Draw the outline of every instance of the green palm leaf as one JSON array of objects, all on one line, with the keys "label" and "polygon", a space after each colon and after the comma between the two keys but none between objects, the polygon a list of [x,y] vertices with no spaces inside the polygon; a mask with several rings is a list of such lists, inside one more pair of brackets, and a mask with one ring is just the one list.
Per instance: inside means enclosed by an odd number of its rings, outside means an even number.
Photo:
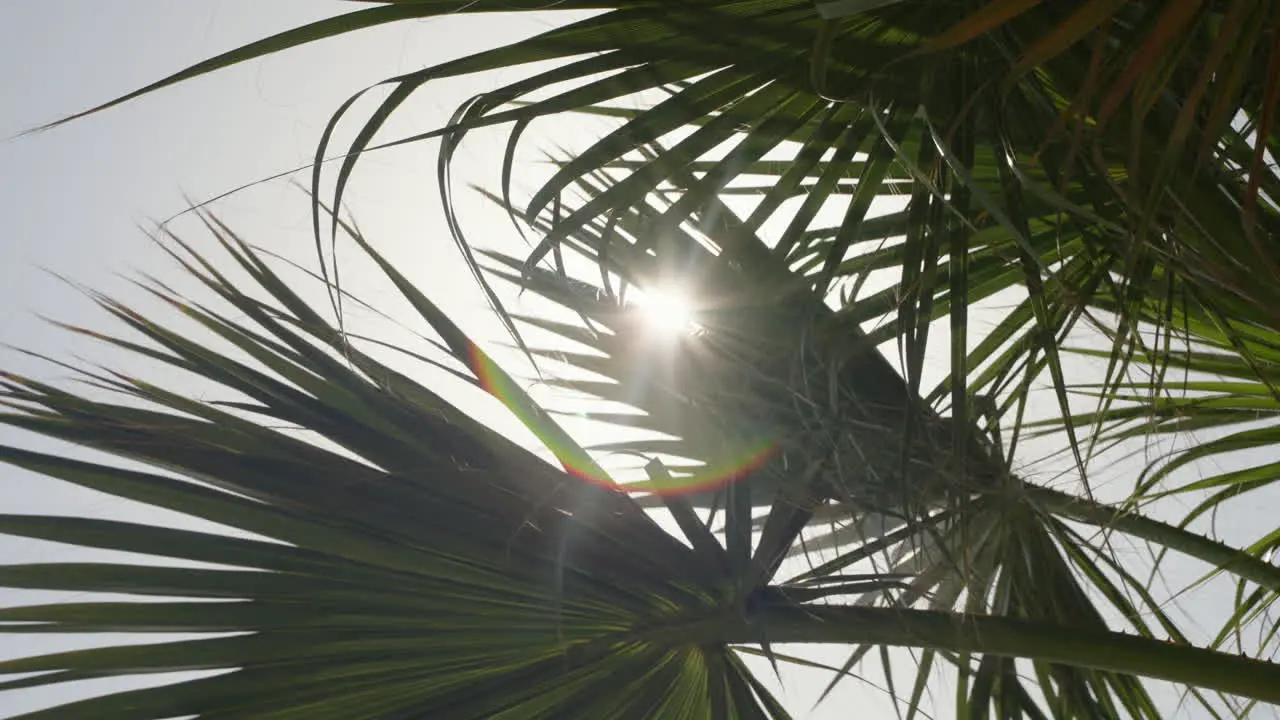
[{"label": "green palm leaf", "polygon": [[[205,377],[246,400],[202,403],[122,375],[87,375],[100,388],[145,402],[143,406],[88,399],[15,375],[4,380],[5,423],[170,469],[186,477],[113,467],[8,447],[0,452],[7,462],[85,487],[212,521],[251,536],[243,538],[112,521],[11,515],[0,518],[0,533],[217,565],[226,569],[190,569],[149,565],[29,564],[0,567],[0,586],[184,597],[181,603],[94,603],[11,608],[2,612],[7,632],[233,632],[237,635],[87,650],[6,661],[0,673],[44,673],[3,682],[5,690],[82,679],[182,670],[236,670],[178,685],[117,693],[30,715],[66,717],[247,716],[387,717],[407,713],[455,717],[596,717],[591,708],[606,708],[622,717],[776,717],[725,651],[650,644],[641,627],[714,610],[727,583],[718,546],[695,552],[680,544],[616,491],[570,478],[467,417],[425,388],[349,345],[225,228],[212,224],[227,251],[273,296],[274,305],[241,293],[199,255],[189,251],[188,269],[258,326],[257,330],[170,295],[174,306],[256,360],[260,370],[192,342],[105,299],[104,306],[160,347],[150,357]],[[262,425],[254,416],[303,427],[358,459]],[[447,342],[468,343],[445,319],[419,306]],[[567,451],[544,416],[532,426]],[[707,690],[736,697],[712,713]],[[633,560],[607,556],[626,546]]]}]

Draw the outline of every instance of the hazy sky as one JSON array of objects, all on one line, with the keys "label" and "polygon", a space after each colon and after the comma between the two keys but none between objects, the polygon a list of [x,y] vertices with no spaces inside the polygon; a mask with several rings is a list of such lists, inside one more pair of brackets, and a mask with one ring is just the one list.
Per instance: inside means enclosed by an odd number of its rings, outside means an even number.
[{"label": "hazy sky", "polygon": [[[349,94],[386,77],[534,32],[553,22],[551,18],[453,18],[399,24],[296,50],[198,80],[46,133],[17,137],[17,133],[121,94],[214,53],[314,19],[359,7],[348,3],[316,0],[184,0],[114,0],[110,2],[0,0],[0,138],[13,138],[0,143],[0,215],[5,221],[0,269],[0,341],[64,357],[76,352],[95,362],[121,359],[54,329],[36,315],[100,327],[103,316],[80,293],[42,268],[91,287],[140,300],[124,279],[141,271],[177,279],[173,266],[137,227],[184,209],[184,195],[198,200],[309,162],[324,121]],[[495,337],[494,326],[449,240],[437,208],[433,145],[374,155],[364,160],[350,199],[366,235],[449,312],[483,337]],[[306,199],[295,189],[277,180],[216,204],[219,214],[252,241],[300,261],[313,263]],[[0,500],[5,511],[140,517],[135,507],[0,467]],[[808,711],[828,676],[793,669],[786,673],[785,703],[800,718],[895,717],[878,694],[849,684],[810,715]],[[431,85],[388,132],[437,127],[462,99],[502,83],[499,75]],[[503,139],[498,133],[477,133],[459,152],[460,187],[470,179],[495,184]],[[514,239],[504,215],[465,194],[460,204],[471,236],[498,244]],[[0,562],[65,559],[85,556],[49,543],[0,539]],[[68,693],[45,690],[0,694],[0,717],[50,704]],[[0,659],[70,645],[52,639],[35,642],[0,643]],[[48,367],[15,352],[0,351],[3,368],[51,377]],[[395,298],[389,286],[369,283],[356,269],[347,279],[373,303]],[[0,591],[0,603],[15,604],[51,595]],[[536,125],[525,156],[534,160],[539,137]],[[144,374],[154,371],[132,359],[128,371]],[[821,656],[839,665],[840,651],[827,648]],[[555,142],[567,142],[563,123],[556,122]],[[14,441],[18,434],[0,429],[0,441]],[[941,688],[944,713],[949,714],[947,690]]]}]

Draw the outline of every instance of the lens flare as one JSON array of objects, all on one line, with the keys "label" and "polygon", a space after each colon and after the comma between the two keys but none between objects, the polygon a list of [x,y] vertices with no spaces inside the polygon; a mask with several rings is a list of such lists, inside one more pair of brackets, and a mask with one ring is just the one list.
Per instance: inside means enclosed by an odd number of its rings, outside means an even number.
[{"label": "lens flare", "polygon": [[[561,442],[540,432],[539,437],[555,455],[566,472],[588,482],[624,492],[674,496],[704,492],[729,485],[743,479],[766,464],[775,457],[778,447],[774,441],[762,441],[745,445],[735,457],[700,469],[687,475],[670,478],[660,483],[644,482],[621,484],[616,482],[587,454],[564,435]],[[498,399],[528,427],[534,429],[545,420],[519,388],[514,385],[514,379],[501,370],[489,356],[470,342],[468,362],[483,389]]]}]

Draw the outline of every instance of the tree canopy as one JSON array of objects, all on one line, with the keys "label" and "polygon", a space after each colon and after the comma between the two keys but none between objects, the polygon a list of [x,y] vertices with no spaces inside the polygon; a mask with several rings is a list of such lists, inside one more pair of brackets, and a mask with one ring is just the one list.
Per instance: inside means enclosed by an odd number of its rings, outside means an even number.
[{"label": "tree canopy", "polygon": [[[170,235],[160,241],[222,305],[214,308],[156,284],[154,295],[221,343],[220,348],[103,296],[101,306],[142,340],[72,328],[221,387],[208,402],[109,369],[82,372],[118,402],[7,374],[1,421],[151,467],[76,460],[14,447],[0,448],[4,461],[65,481],[221,524],[227,535],[74,517],[0,516],[0,533],[216,564],[217,568],[69,563],[0,565],[0,585],[166,597],[162,602],[82,602],[0,609],[5,632],[200,632],[210,637],[40,656],[0,662],[0,689],[174,670],[230,670],[184,683],[93,698],[28,717],[782,718],[788,714],[741,660],[745,651],[792,663],[775,643],[837,643],[850,649],[832,682],[888,646],[919,648],[912,686],[894,689],[911,717],[940,666],[957,677],[956,717],[1164,717],[1143,677],[1173,681],[1212,714],[1246,716],[1257,702],[1280,703],[1273,604],[1280,570],[1271,560],[1280,528],[1241,548],[1207,535],[1196,521],[1269,487],[1275,476],[1280,267],[1276,108],[1280,103],[1280,14],[1269,2],[929,0],[557,2],[556,10],[599,10],[526,40],[389,79],[340,106],[319,138],[311,184],[319,282],[339,309],[350,297],[326,263],[336,242],[353,243],[373,261],[434,337],[436,355],[411,357],[425,375],[408,374],[304,299],[265,254],[205,213],[219,257]],[[447,226],[520,352],[554,371],[541,381],[592,402],[579,416],[620,430],[607,445],[586,447],[545,407],[338,214],[355,166],[369,150],[436,139]],[[500,187],[480,190],[536,241],[525,256],[474,245],[454,211],[450,166],[469,131],[511,125]],[[203,62],[89,112],[276,51],[381,24],[456,13],[546,10],[546,2],[384,2],[276,35]],[[1237,589],[1229,621],[1206,640],[1181,625],[1152,581],[1115,549],[1116,538],[1202,564]],[[531,122],[570,111],[614,118],[617,128],[567,158],[526,198],[512,193],[516,149]],[[476,96],[442,125],[405,138],[380,136],[387,119],[432,81],[551,60],[522,79]],[[497,398],[557,459],[554,467],[431,391],[441,371]],[[1195,430],[1211,438],[1158,454],[1124,497],[1097,498],[1089,476],[1109,451]],[[1078,482],[1054,487],[1021,472],[1019,449],[1036,437],[1055,437]],[[690,299],[690,316],[658,343],[634,297],[675,286]],[[542,316],[509,311],[503,286],[514,286],[562,307]],[[625,477],[601,459],[612,452],[642,459],[642,479]],[[1188,498],[1191,509],[1174,519],[1151,512],[1162,498]],[[1005,308],[990,331],[971,320],[996,302]],[[338,128],[371,103],[349,142]],[[1185,476],[1222,459],[1232,469]]]}]

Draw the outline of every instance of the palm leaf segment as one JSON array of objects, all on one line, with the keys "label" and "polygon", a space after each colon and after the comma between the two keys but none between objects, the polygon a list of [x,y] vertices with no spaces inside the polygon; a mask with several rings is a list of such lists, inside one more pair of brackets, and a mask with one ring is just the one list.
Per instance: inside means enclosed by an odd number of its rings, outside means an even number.
[{"label": "palm leaf segment", "polygon": [[[1131,442],[1136,438],[1194,439],[1192,443],[1174,442],[1155,456],[1135,484],[1134,496],[1148,502],[1169,498],[1188,498],[1193,503],[1178,522],[1179,527],[1206,526],[1219,512],[1230,512],[1242,502],[1258,504],[1267,491],[1275,492],[1276,467],[1271,450],[1280,439],[1276,421],[1280,414],[1276,367],[1280,360],[1280,338],[1273,330],[1255,323],[1235,321],[1223,323],[1202,305],[1150,300],[1135,306],[1148,327],[1162,329],[1155,343],[1135,344],[1134,353],[1138,377],[1095,387],[1081,387],[1076,391],[1096,402],[1096,410],[1066,419],[1076,425],[1099,427],[1099,445]],[[1237,607],[1215,639],[1215,644],[1239,646],[1241,626],[1266,614],[1276,601],[1276,593],[1242,583],[1237,587]],[[1270,563],[1280,543],[1280,530],[1273,529],[1252,541],[1244,552]],[[1056,432],[1063,419],[1036,422],[1043,431]],[[1261,626],[1267,644],[1276,641],[1276,626]],[[1109,356],[1095,348],[1073,350],[1087,357]]]}]

